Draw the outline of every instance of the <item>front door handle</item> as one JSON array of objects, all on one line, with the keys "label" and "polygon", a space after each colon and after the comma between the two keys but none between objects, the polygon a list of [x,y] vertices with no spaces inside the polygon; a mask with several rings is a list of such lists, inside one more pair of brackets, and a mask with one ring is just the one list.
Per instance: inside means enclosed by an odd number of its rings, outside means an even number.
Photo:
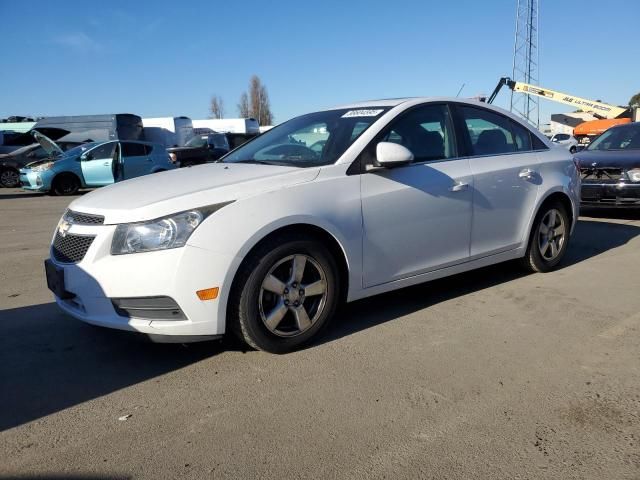
[{"label": "front door handle", "polygon": [[521,178],[526,180],[530,180],[532,179],[536,176],[537,172],[528,168],[524,168],[526,169],[521,170],[518,175],[520,179]]},{"label": "front door handle", "polygon": [[106,162],[102,164],[105,166],[109,166],[110,164],[110,162]]},{"label": "front door handle", "polygon": [[469,186],[467,183],[461,182],[457,182],[457,183],[450,187],[449,188],[450,191],[453,192],[458,192],[466,190]]}]

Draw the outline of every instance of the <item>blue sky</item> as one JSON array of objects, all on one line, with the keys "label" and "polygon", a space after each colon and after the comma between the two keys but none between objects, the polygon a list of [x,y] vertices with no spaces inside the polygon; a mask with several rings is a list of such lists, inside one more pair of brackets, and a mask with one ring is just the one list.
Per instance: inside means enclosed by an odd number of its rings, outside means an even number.
[{"label": "blue sky", "polygon": [[[491,92],[499,77],[511,73],[516,0],[388,1],[329,0],[315,1],[177,1],[135,2],[39,1],[19,2],[0,0],[3,45],[0,81],[0,117],[19,114],[52,115],[129,112],[147,116],[187,115],[193,118],[206,118],[211,94],[223,96],[227,117],[237,116],[236,104],[252,73],[258,74],[267,86],[277,123],[307,111],[356,100],[419,95],[454,96],[464,82],[462,97]],[[540,0],[540,84],[557,90],[621,105],[640,89],[638,30],[633,24],[640,16],[640,0]],[[544,102],[543,115],[570,110],[557,103]],[[503,91],[497,105],[507,105],[508,93]]]}]

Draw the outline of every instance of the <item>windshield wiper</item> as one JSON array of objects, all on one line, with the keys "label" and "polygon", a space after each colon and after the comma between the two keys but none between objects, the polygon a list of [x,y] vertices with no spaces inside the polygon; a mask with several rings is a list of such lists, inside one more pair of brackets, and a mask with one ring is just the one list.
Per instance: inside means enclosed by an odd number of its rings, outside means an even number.
[{"label": "windshield wiper", "polygon": [[275,163],[267,161],[251,159],[247,159],[249,160],[242,160],[230,162],[222,162],[225,163],[244,163],[250,164],[271,165],[275,165]]}]

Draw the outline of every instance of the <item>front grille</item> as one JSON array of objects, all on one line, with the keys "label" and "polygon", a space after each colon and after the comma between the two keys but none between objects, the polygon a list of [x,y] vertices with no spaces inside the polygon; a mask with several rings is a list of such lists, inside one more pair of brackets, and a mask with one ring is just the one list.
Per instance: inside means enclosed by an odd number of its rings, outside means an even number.
[{"label": "front grille", "polygon": [[609,183],[618,183],[625,178],[623,170],[618,168],[583,168],[581,171],[581,177],[583,182],[592,183],[600,183],[604,184]]},{"label": "front grille", "polygon": [[94,236],[90,236],[67,234],[64,237],[57,232],[52,247],[52,253],[55,259],[63,263],[76,263],[82,260],[87,252],[95,237]]},{"label": "front grille", "polygon": [[66,212],[66,216],[73,221],[71,222],[75,224],[92,225],[100,225],[104,224],[104,216],[98,215],[94,215],[76,212],[69,210]]}]

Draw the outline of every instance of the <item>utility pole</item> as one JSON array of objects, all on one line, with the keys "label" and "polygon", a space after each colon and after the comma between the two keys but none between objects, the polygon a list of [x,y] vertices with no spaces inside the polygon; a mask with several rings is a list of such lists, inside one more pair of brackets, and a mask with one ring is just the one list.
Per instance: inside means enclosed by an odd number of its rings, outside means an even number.
[{"label": "utility pole", "polygon": [[[517,11],[513,57],[512,80],[535,85],[539,85],[539,52],[538,48],[539,16],[539,0],[517,0]],[[511,91],[510,110],[520,115],[538,128],[540,123],[539,98],[528,94],[515,93]]]}]

